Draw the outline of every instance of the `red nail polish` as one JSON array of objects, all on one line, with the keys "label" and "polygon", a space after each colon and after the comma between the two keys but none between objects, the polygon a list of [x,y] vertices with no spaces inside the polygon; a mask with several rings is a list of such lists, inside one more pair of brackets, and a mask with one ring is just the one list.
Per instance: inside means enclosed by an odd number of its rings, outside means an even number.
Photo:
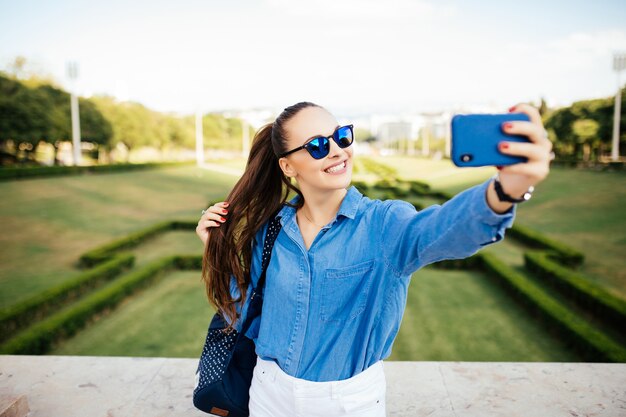
[{"label": "red nail polish", "polygon": [[500,170],[504,167],[501,166],[496,166],[497,169]]},{"label": "red nail polish", "polygon": [[223,213],[227,213],[227,210],[223,209],[222,212]]},{"label": "red nail polish", "polygon": [[509,122],[505,123],[504,124],[504,128],[508,129],[512,127],[512,123],[507,123]]},{"label": "red nail polish", "polygon": [[512,112],[515,108],[517,106],[511,106],[513,107],[509,108],[509,112]]},{"label": "red nail polish", "polygon": [[500,143],[500,148],[503,149],[507,149],[509,148],[509,144],[504,142]]},{"label": "red nail polish", "polygon": [[225,218],[221,217],[221,220],[223,221],[227,220]]}]

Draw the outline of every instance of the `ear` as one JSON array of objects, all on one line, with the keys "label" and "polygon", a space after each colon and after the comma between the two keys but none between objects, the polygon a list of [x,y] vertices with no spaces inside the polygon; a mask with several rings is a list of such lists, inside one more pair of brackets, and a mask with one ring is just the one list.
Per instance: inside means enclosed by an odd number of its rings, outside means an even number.
[{"label": "ear", "polygon": [[286,157],[281,157],[278,162],[285,176],[290,177],[295,177],[297,173],[293,167],[290,162]]}]

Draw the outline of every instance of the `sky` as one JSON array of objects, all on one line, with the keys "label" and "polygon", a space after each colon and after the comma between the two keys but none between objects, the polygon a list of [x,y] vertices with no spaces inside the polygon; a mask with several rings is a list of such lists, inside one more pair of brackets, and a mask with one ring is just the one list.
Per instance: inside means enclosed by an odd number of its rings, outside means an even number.
[{"label": "sky", "polygon": [[[0,69],[6,70],[16,56],[24,56],[33,70],[50,75],[64,88],[74,88],[79,95],[110,94],[121,100],[135,100],[157,111],[184,113],[230,109],[283,108],[300,101],[313,101],[340,115],[377,112],[436,111],[460,106],[487,105],[499,107],[504,112],[518,102],[537,102],[543,96],[550,106],[569,105],[572,101],[614,95],[619,80],[612,68],[613,53],[626,53],[626,2],[603,0],[589,1],[533,0],[519,1],[449,0],[354,0],[136,1],[64,1],[0,0]],[[77,61],[79,75],[74,87],[66,75],[66,62]],[[626,82],[626,70],[619,79],[622,85]]]}]

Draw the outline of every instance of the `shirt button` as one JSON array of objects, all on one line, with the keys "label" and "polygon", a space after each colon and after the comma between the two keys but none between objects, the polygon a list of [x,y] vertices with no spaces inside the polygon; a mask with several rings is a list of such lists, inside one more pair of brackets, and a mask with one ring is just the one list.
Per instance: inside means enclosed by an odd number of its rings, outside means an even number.
[{"label": "shirt button", "polygon": [[494,243],[497,239],[497,237],[493,237],[492,240]]}]

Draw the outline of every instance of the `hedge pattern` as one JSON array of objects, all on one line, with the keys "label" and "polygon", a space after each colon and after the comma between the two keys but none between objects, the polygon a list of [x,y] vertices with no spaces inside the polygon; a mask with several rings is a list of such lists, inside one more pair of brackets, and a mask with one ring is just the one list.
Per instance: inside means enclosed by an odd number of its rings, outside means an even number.
[{"label": "hedge pattern", "polygon": [[[55,343],[74,334],[96,316],[114,308],[120,301],[173,268],[198,270],[202,267],[202,256],[189,256],[175,255],[159,259],[141,269],[121,275],[122,269],[134,265],[134,256],[119,252],[137,245],[158,233],[174,229],[195,230],[197,220],[173,220],[159,223],[89,251],[80,257],[80,265],[93,268],[73,280],[50,289],[24,302],[0,312],[0,320],[3,330],[0,352],[15,354],[43,354],[50,350]],[[497,259],[493,254],[481,252],[467,258],[441,261],[432,265],[439,268],[477,268],[484,271],[524,304],[531,313],[544,317],[553,329],[558,330],[576,348],[592,361],[626,362],[626,348],[603,332],[594,328],[578,314],[552,296],[547,290]],[[603,317],[619,329],[624,329],[625,302],[590,282],[588,278],[562,266],[558,262],[574,267],[583,263],[584,255],[568,246],[521,225],[515,224],[507,231],[511,237],[539,250],[528,251],[524,254],[527,269],[542,278],[567,297],[579,302],[596,315]],[[428,197],[445,202],[453,195],[432,190],[426,183],[398,179],[395,169],[362,157],[363,163],[369,171],[377,173],[381,180],[372,185],[361,182],[352,182],[363,194],[376,193],[380,199],[400,198],[411,203],[418,210],[425,208],[419,198]]]},{"label": "hedge pattern", "polygon": [[577,272],[564,267],[553,260],[550,252],[544,251],[529,251],[524,254],[526,268],[531,271],[566,297],[616,329],[626,329],[626,300],[622,297],[609,291]]},{"label": "hedge pattern", "polygon": [[0,168],[0,180],[9,180],[26,179],[36,177],[49,177],[61,175],[79,175],[89,173],[101,173],[126,171],[140,169],[162,168],[164,167],[192,165],[196,163],[194,159],[189,161],[173,162],[141,163],[126,163],[86,166],[58,166],[24,167],[8,167]]},{"label": "hedge pattern", "polygon": [[52,348],[55,342],[73,335],[82,328],[98,313],[114,307],[126,297],[132,294],[138,289],[154,282],[157,277],[161,276],[174,265],[176,256],[171,256],[159,259],[140,269],[123,275],[106,286],[87,295],[66,308],[32,325],[0,345],[0,354],[44,354]]},{"label": "hedge pattern", "polygon": [[500,283],[533,311],[542,317],[568,339],[573,347],[580,351],[591,361],[606,362],[626,362],[626,348],[608,336],[603,332],[594,328],[565,305],[552,297],[539,286],[505,264],[489,253],[480,253],[484,269],[497,278]]},{"label": "hedge pattern", "polygon": [[41,319],[52,312],[78,299],[86,293],[115,278],[124,270],[133,267],[135,257],[131,254],[118,254],[112,259],[96,267],[60,284],[50,288],[27,299],[0,310],[0,327],[2,331],[0,335],[0,342],[5,340],[23,327],[33,322]]}]

